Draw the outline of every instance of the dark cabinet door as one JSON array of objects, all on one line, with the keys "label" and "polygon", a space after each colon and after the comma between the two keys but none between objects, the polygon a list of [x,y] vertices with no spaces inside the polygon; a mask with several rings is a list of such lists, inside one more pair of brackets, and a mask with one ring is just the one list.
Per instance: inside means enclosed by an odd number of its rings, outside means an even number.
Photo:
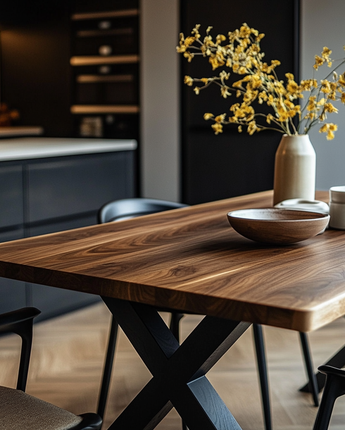
[{"label": "dark cabinet door", "polygon": [[96,215],[99,208],[108,201],[133,196],[134,192],[133,169],[133,155],[131,151],[70,157],[33,162],[28,164],[27,169],[28,199],[28,209],[27,222],[33,227],[43,221],[45,225],[50,220],[62,221],[63,217],[76,218],[80,215],[84,216],[93,215],[96,224]]},{"label": "dark cabinet door", "polygon": [[[22,166],[9,163],[1,167],[0,172],[0,242],[4,242],[12,240],[19,239],[24,237],[23,221],[24,217],[23,212],[23,197],[22,174]],[[26,305],[26,290],[25,283],[5,278],[0,278],[0,312],[7,312]]]},{"label": "dark cabinet door", "polygon": [[21,226],[23,223],[23,197],[22,174],[22,166],[9,164],[1,167],[0,172],[0,234],[3,229],[13,228],[15,226]]},{"label": "dark cabinet door", "polygon": [[[187,75],[198,78],[215,76],[219,69],[214,72],[206,59],[201,57],[193,59],[190,63],[181,54],[181,63],[182,109],[181,113],[182,131],[182,144],[183,202],[193,204],[265,190],[273,188],[274,155],[282,134],[266,130],[250,136],[245,131],[238,133],[237,126],[227,126],[222,134],[216,136],[211,129],[211,122],[203,119],[204,113],[209,112],[216,114],[227,113],[231,105],[237,101],[234,95],[225,100],[221,98],[219,89],[216,85],[203,91],[197,96],[190,87],[183,84],[183,77]],[[200,33],[204,35],[208,26],[213,26],[212,34],[215,36],[220,33],[225,35],[245,23],[265,34],[265,38],[261,42],[261,49],[266,53],[265,61],[279,60],[282,64],[276,69],[280,79],[285,79],[285,73],[290,72],[298,75],[297,47],[298,43],[298,0],[283,0],[278,3],[274,0],[236,2],[228,0],[216,0],[202,8],[198,0],[180,1],[182,22],[181,29],[188,36],[196,24],[201,24]]]}]

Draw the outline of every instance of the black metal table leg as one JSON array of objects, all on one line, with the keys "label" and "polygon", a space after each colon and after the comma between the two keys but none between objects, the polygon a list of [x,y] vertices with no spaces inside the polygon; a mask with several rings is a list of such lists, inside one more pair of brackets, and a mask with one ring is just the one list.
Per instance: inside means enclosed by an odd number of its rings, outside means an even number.
[{"label": "black metal table leg", "polygon": [[308,387],[310,392],[312,393],[314,404],[316,407],[319,406],[318,392],[318,386],[316,377],[314,373],[314,369],[311,355],[309,345],[308,338],[306,333],[300,332],[299,334],[304,357],[304,360],[307,374],[309,381]]},{"label": "black metal table leg", "polygon": [[104,297],[104,301],[117,320],[122,329],[150,371],[153,377],[136,397],[109,428],[119,430],[149,430],[154,428],[174,406],[189,430],[241,430],[239,425],[207,379],[205,375],[246,330],[251,324],[210,317],[205,317],[181,345],[177,341],[156,310],[152,307],[141,304]]},{"label": "black metal table leg", "polygon": [[269,391],[268,376],[267,371],[266,358],[262,326],[257,324],[253,324],[253,330],[255,346],[257,359],[258,371],[260,379],[261,394],[265,424],[265,430],[272,430],[272,425],[271,412]]}]

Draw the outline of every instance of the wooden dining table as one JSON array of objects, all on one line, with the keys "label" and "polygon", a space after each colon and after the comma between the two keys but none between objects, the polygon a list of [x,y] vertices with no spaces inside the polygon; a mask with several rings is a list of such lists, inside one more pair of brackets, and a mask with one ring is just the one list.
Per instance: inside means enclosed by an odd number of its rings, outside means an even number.
[{"label": "wooden dining table", "polygon": [[[266,245],[252,241],[238,234],[228,223],[227,213],[235,209],[272,207],[272,192],[268,191],[174,210],[120,222],[98,225],[0,244],[0,276],[55,287],[100,295],[152,374],[152,378],[109,428],[138,430],[154,428],[174,406],[190,430],[240,430],[240,426],[205,375],[252,323],[266,325],[304,332],[315,330],[345,314],[345,231],[328,229],[324,233],[299,243],[285,246]],[[162,319],[157,309],[204,315],[203,319],[180,345]],[[316,197],[327,202],[327,192],[319,192]]]}]

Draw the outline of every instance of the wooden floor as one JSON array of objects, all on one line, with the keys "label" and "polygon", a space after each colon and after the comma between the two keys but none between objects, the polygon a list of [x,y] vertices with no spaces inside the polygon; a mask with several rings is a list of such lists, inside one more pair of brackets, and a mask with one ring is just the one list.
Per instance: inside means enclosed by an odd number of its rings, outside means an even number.
[{"label": "wooden floor", "polygon": [[[108,309],[101,303],[49,321],[36,324],[32,357],[27,392],[45,400],[77,413],[95,411],[110,317]],[[311,430],[317,410],[313,406],[310,395],[301,393],[297,390],[305,381],[305,375],[299,342],[298,334],[290,331],[265,327],[264,332],[266,343],[272,405],[273,426],[275,430]],[[208,374],[209,378],[244,430],[263,430],[263,425],[257,375],[251,328]],[[104,428],[106,428],[142,387],[151,376],[121,331],[117,351],[111,391],[106,412]],[[320,365],[345,343],[345,319],[341,319],[309,335],[315,366]],[[14,385],[17,363],[17,353],[19,341],[15,335],[0,339],[0,358],[1,366],[0,384]],[[345,396],[336,405],[331,425],[332,430],[345,429]],[[181,429],[180,419],[174,410],[156,427],[160,430]],[[186,336],[198,321],[199,317],[187,316],[182,321],[182,337]]]}]

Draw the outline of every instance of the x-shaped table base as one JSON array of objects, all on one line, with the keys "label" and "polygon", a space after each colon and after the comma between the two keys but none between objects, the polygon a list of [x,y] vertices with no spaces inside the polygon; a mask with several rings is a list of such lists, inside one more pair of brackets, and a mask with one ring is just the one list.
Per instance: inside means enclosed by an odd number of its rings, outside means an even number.
[{"label": "x-shaped table base", "polygon": [[109,428],[113,430],[149,430],[154,428],[163,418],[174,407],[190,430],[242,430],[239,425],[208,380],[205,375],[224,354],[249,327],[250,323],[239,322],[206,316],[180,346],[177,341],[158,313],[156,309],[146,305],[104,297],[104,301],[117,320],[126,335],[153,376],[142,390]]}]

